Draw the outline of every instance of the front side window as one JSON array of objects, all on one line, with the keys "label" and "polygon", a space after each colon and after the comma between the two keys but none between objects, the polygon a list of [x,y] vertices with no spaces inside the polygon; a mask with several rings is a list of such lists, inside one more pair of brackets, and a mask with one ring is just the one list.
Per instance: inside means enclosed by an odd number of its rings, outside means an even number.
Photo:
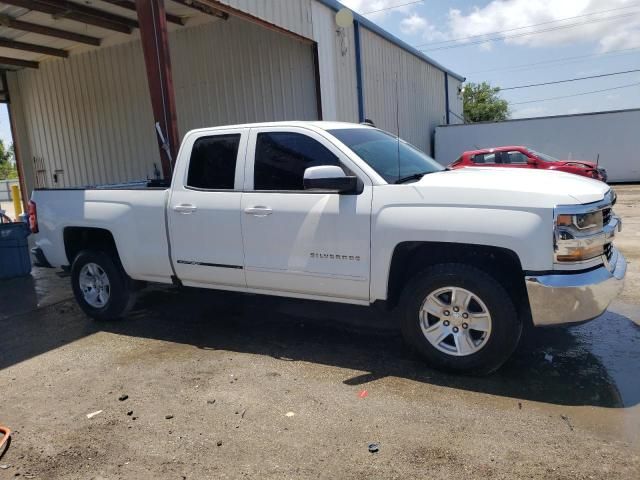
[{"label": "front side window", "polygon": [[203,189],[230,189],[234,189],[235,173],[238,150],[241,134],[229,134],[225,135],[211,136],[198,138],[193,145],[190,160],[187,183],[188,187]]},{"label": "front side window", "polygon": [[387,183],[395,183],[409,176],[432,173],[444,170],[442,166],[433,159],[415,147],[395,136],[381,130],[370,128],[349,128],[345,129],[333,129],[328,131],[349,148],[379,174]]},{"label": "front side window", "polygon": [[305,169],[310,167],[328,165],[341,166],[338,157],[317,141],[305,135],[291,132],[264,132],[257,135],[254,171],[254,190],[286,190],[291,191],[304,190],[303,179]]}]

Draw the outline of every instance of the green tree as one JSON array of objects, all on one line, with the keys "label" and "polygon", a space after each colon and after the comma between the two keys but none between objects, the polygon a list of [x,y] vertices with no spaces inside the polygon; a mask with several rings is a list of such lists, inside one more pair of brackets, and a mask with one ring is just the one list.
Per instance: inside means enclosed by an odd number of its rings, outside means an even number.
[{"label": "green tree", "polygon": [[18,178],[18,174],[17,169],[14,158],[14,148],[13,144],[7,149],[4,142],[1,138],[0,141],[0,180]]},{"label": "green tree", "polygon": [[485,121],[500,121],[508,119],[510,115],[508,102],[499,96],[500,87],[492,87],[488,82],[483,82],[479,84],[471,83],[464,86],[463,93],[463,114],[466,123],[471,123]]}]

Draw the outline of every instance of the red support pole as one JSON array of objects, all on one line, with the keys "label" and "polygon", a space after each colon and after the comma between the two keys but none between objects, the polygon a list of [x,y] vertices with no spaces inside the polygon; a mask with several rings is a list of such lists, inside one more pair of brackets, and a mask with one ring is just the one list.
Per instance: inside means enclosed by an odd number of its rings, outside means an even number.
[{"label": "red support pole", "polygon": [[136,0],[136,7],[150,93],[155,125],[161,131],[156,133],[160,149],[163,177],[170,180],[179,145],[179,136],[177,126],[177,116],[172,76],[165,7],[164,0]]}]

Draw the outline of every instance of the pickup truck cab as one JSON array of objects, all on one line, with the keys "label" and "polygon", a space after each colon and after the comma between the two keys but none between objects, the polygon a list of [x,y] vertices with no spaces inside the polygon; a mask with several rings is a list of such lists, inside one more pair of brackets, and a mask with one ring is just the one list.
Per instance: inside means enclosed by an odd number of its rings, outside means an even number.
[{"label": "pickup truck cab", "polygon": [[540,326],[580,322],[600,316],[622,287],[627,263],[612,242],[621,222],[612,212],[616,197],[605,183],[559,172],[477,168],[448,171],[418,149],[392,135],[370,126],[335,122],[286,122],[207,128],[188,132],[181,146],[170,186],[146,184],[34,191],[29,216],[36,238],[36,257],[54,267],[70,267],[72,287],[78,303],[87,314],[101,321],[123,317],[132,305],[141,281],[367,305],[382,303],[396,319],[408,344],[437,368],[483,374],[497,369],[517,347],[524,323]]},{"label": "pickup truck cab", "polygon": [[580,160],[560,160],[551,156],[523,146],[501,146],[503,147],[490,148],[478,150],[466,151],[454,162],[448,168],[455,169],[471,166],[484,167],[521,168],[555,170],[574,174],[596,179],[605,182],[607,181],[607,173],[605,169],[598,166],[596,162]]}]

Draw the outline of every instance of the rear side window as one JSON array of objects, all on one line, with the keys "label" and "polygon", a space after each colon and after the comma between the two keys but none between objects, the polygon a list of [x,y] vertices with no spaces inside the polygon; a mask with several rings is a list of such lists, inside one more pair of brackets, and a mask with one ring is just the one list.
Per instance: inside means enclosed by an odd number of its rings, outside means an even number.
[{"label": "rear side window", "polygon": [[338,158],[325,147],[314,139],[302,134],[287,132],[264,132],[257,135],[254,172],[254,190],[303,190],[303,176],[306,168],[324,165],[330,165],[341,166]]},{"label": "rear side window", "polygon": [[225,135],[202,137],[195,141],[191,154],[187,183],[188,187],[207,189],[234,189],[235,171],[240,138],[240,134]]},{"label": "rear side window", "polygon": [[499,159],[496,158],[496,153],[488,153],[486,154],[479,154],[474,156],[473,159],[473,163],[480,164],[492,164],[499,163]]}]

